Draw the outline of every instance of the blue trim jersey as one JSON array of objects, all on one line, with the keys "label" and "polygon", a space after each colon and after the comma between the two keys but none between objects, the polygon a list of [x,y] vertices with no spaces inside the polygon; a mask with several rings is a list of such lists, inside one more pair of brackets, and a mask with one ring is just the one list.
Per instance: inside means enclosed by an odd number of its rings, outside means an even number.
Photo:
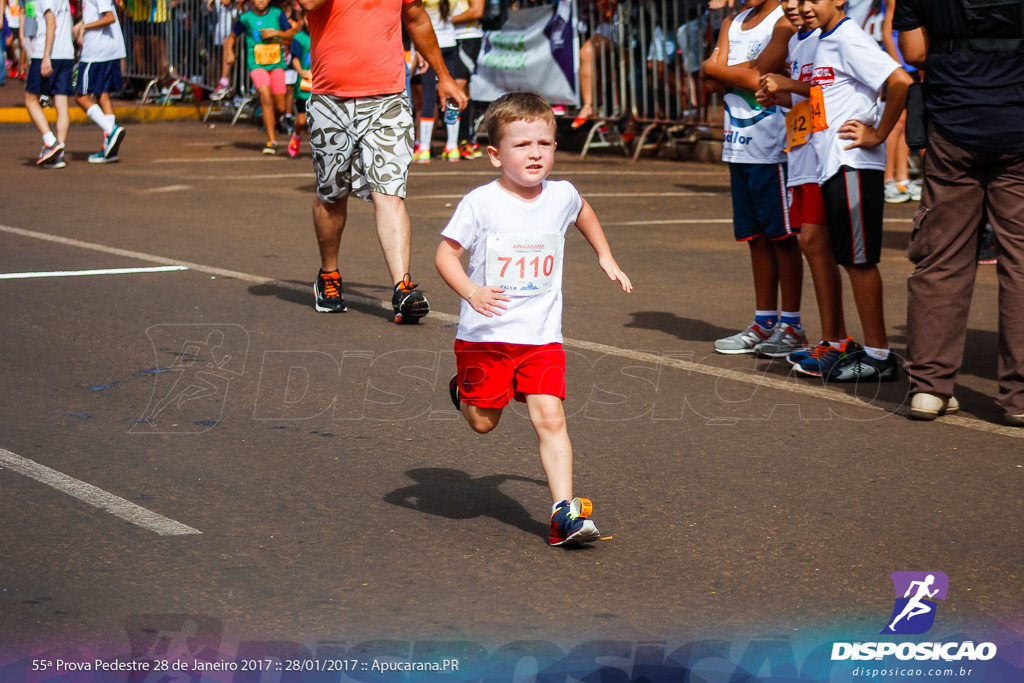
[{"label": "blue trim jersey", "polygon": [[[755,101],[754,93],[730,88],[724,96],[725,107],[723,161],[741,163],[780,163],[786,161],[785,146],[785,122],[783,113],[776,108],[765,109]],[[776,23],[785,15],[780,5],[756,26],[748,30],[742,30],[742,23],[755,8],[744,11],[735,18],[729,28],[729,51],[727,65],[734,65],[755,61],[771,39]]]}]

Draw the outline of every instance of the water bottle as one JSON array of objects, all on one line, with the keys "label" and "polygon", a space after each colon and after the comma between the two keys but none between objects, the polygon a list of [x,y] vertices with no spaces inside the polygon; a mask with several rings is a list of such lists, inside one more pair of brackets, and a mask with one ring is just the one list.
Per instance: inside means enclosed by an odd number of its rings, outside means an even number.
[{"label": "water bottle", "polygon": [[460,117],[460,113],[457,104],[453,98],[447,98],[445,103],[443,119],[446,125],[452,125],[458,122]]}]

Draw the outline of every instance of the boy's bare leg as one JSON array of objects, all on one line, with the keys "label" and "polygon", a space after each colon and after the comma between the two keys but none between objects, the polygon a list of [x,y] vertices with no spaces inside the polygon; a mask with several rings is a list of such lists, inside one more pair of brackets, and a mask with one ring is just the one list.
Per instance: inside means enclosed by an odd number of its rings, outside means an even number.
[{"label": "boy's bare leg", "polygon": [[498,424],[502,415],[503,409],[499,408],[485,408],[467,403],[462,403],[462,414],[472,429],[478,433],[485,434],[493,430]]},{"label": "boy's bare leg", "polygon": [[774,250],[775,260],[778,270],[779,286],[781,297],[781,311],[800,312],[802,294],[803,276],[803,261],[798,239],[794,236],[768,242]]},{"label": "boy's bare leg", "polygon": [[325,203],[318,197],[314,198],[313,213],[313,220],[321,261],[321,269],[325,272],[330,272],[338,270],[339,255],[341,238],[347,219],[347,209],[348,197],[346,196],[333,203]]},{"label": "boy's bare leg", "polygon": [[45,114],[40,104],[38,95],[26,92],[25,96],[26,108],[28,111],[31,119],[36,126],[40,134],[44,135],[51,130]]},{"label": "boy's bare leg", "polygon": [[269,84],[256,89],[260,98],[262,112],[262,116],[268,139],[268,142],[276,144],[276,113],[274,99],[275,97],[271,93]]},{"label": "boy's bare leg", "polygon": [[864,341],[864,346],[882,349],[888,348],[888,342],[884,322],[883,289],[882,281],[877,266],[872,264],[865,265],[844,266],[850,280],[856,306],[861,323]]},{"label": "boy's bare leg", "polygon": [[779,270],[776,258],[776,250],[766,236],[762,235],[746,241],[749,247],[754,281],[755,299],[755,306],[757,310],[778,310],[778,298]]},{"label": "boy's bare leg", "polygon": [[70,117],[68,96],[64,95],[54,95],[54,102],[57,113],[56,128],[55,134],[59,142],[66,143],[68,133],[70,125]]},{"label": "boy's bare leg", "polygon": [[568,433],[561,399],[555,396],[547,395],[531,394],[526,396],[526,400],[531,422],[538,436],[541,462],[548,481],[553,503],[572,499],[572,448]]},{"label": "boy's bare leg", "polygon": [[405,273],[409,272],[411,244],[411,223],[403,197],[371,192],[375,213],[375,219],[378,237],[393,284],[397,284],[403,280]]},{"label": "boy's bare leg", "polygon": [[821,338],[828,341],[838,341],[845,340],[847,335],[842,307],[842,295],[840,274],[831,251],[827,226],[806,223],[802,226],[799,240],[801,249],[807,262],[811,275],[820,316]]}]

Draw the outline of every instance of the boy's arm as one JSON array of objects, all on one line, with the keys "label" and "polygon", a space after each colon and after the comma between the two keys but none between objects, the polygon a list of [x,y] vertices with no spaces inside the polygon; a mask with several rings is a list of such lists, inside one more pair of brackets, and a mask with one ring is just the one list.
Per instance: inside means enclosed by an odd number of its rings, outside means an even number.
[{"label": "boy's arm", "polygon": [[[722,85],[755,93],[760,87],[761,74],[774,73],[783,70],[788,52],[788,42],[796,30],[783,16],[775,25],[771,40],[755,61],[729,66],[725,65],[724,60],[708,61],[704,73]],[[726,27],[723,23],[721,33],[726,35],[725,48],[727,56],[728,42]],[[717,49],[722,50],[722,44]]]},{"label": "boy's arm", "polygon": [[861,122],[852,120],[846,122],[839,128],[838,138],[854,141],[843,149],[849,150],[858,147],[876,147],[884,142],[902,114],[904,109],[907,90],[913,79],[901,67],[897,67],[890,75],[886,82],[887,94],[885,105],[881,119],[876,127],[868,126]]},{"label": "boy's arm", "polygon": [[99,29],[105,26],[110,25],[115,23],[115,16],[113,11],[110,11],[102,13],[99,18],[95,21],[87,24],[80,20],[73,28],[73,36],[76,42],[80,44],[83,42],[85,31]]},{"label": "boy's arm", "polygon": [[599,265],[611,280],[620,282],[623,291],[628,293],[632,291],[632,285],[628,277],[618,266],[611,253],[610,247],[595,212],[587,201],[582,199],[582,207],[575,223],[577,228],[595,251],[599,260]]},{"label": "boy's arm", "polygon": [[507,307],[503,302],[512,300],[504,292],[503,288],[476,285],[468,276],[462,266],[460,259],[465,250],[457,241],[444,237],[435,255],[435,264],[439,273],[451,289],[468,301],[472,308],[486,317],[500,316]]},{"label": "boy's arm", "polygon": [[463,13],[453,16],[451,20],[453,24],[458,24],[465,23],[479,19],[483,16],[484,8],[484,0],[470,0],[470,7]]},{"label": "boy's arm", "polygon": [[728,31],[732,21],[731,17],[724,20],[720,29],[717,43],[710,57],[702,63],[699,73],[700,77],[703,81],[704,90],[709,93],[718,92],[723,90],[727,87],[717,80],[708,73],[709,68],[712,69],[719,65],[726,65],[728,58]]},{"label": "boy's arm", "polygon": [[767,93],[772,95],[784,93],[796,94],[809,99],[812,85],[810,82],[796,80],[777,74],[773,74],[769,73],[761,77],[760,88]]}]

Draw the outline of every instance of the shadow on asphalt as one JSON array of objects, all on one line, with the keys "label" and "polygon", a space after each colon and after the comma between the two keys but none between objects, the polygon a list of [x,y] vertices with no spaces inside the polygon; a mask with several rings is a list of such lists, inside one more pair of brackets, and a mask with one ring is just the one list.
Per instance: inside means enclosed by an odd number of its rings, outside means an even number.
[{"label": "shadow on asphalt", "polygon": [[624,326],[628,328],[650,329],[671,334],[682,340],[698,342],[711,342],[722,337],[730,332],[724,328],[699,320],[682,317],[670,312],[658,311],[639,311],[631,313],[633,320]]},{"label": "shadow on asphalt", "polygon": [[[312,278],[308,282],[293,280],[281,281],[291,284],[301,286],[305,291],[275,283],[270,283],[250,286],[249,291],[251,295],[264,297],[273,296],[283,301],[312,308],[313,300]],[[345,293],[375,299],[386,297],[385,288],[379,285],[343,281],[343,288]],[[357,304],[346,302],[349,308],[357,308],[360,312],[391,321],[394,312],[377,306]]]},{"label": "shadow on asphalt", "polygon": [[495,475],[473,478],[465,472],[450,468],[418,468],[407,471],[405,475],[418,483],[403,487],[385,495],[382,500],[394,505],[450,519],[470,519],[478,517],[490,517],[533,535],[546,539],[549,531],[548,524],[535,520],[521,503],[502,492],[499,487],[507,481],[521,481],[547,488],[546,482],[518,475]]}]

